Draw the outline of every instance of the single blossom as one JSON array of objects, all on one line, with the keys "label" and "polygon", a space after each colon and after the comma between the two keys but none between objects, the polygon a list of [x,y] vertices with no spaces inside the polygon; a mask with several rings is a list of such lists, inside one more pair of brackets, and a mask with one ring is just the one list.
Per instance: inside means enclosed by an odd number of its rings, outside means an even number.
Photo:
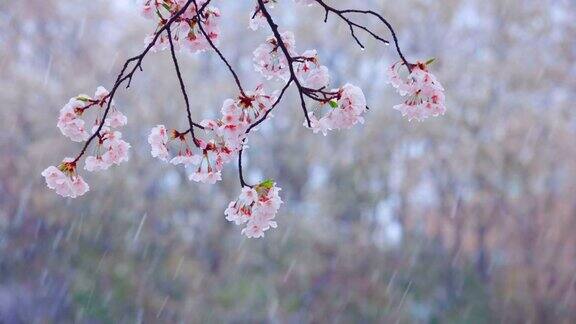
[{"label": "single blossom", "polygon": [[109,91],[102,86],[98,86],[95,92],[95,99],[99,101],[101,101],[105,99],[109,96]]},{"label": "single blossom", "polygon": [[88,156],[85,160],[85,170],[92,172],[107,170],[111,165],[103,160],[101,156]]},{"label": "single blossom", "polygon": [[118,110],[115,108],[113,108],[109,115],[106,119],[106,125],[113,128],[118,128],[127,125],[128,119],[127,121],[127,117]]},{"label": "single blossom", "polygon": [[241,233],[249,238],[258,238],[263,237],[265,232],[271,228],[276,228],[277,224],[274,220],[281,205],[283,203],[279,195],[280,190],[272,180],[267,180],[253,187],[244,186],[238,199],[230,203],[225,211],[225,215],[227,220],[238,225],[246,224],[245,228],[242,229]]},{"label": "single blossom", "polygon": [[411,66],[411,71],[407,78],[401,78],[399,69],[405,64],[401,61],[394,64],[389,68],[388,73],[389,81],[401,96],[407,97],[404,103],[394,106],[395,109],[401,112],[402,116],[407,117],[409,121],[413,120],[422,121],[430,117],[434,117],[442,115],[446,112],[444,88],[434,75],[429,72],[428,67],[429,63],[418,62]]},{"label": "single blossom", "polygon": [[148,138],[148,142],[151,146],[151,155],[154,157],[164,161],[168,161],[169,157],[168,146],[167,148],[168,138],[168,134],[166,129],[164,125],[158,125],[152,129]]}]

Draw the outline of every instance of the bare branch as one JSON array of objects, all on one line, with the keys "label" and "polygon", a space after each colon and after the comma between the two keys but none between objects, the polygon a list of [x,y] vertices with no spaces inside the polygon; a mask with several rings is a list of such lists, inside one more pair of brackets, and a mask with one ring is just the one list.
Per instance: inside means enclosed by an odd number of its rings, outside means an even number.
[{"label": "bare branch", "polygon": [[353,27],[359,28],[367,32],[379,41],[389,44],[389,42],[385,40],[381,37],[367,28],[354,22],[347,17],[346,18],[346,14],[360,14],[371,15],[377,18],[386,25],[390,32],[393,38],[397,52],[407,68],[411,71],[413,64],[409,63],[403,54],[400,48],[398,38],[396,33],[394,29],[390,23],[381,15],[372,10],[366,10],[350,9],[340,10],[330,6],[322,0],[314,0],[325,9],[325,17],[324,21],[326,22],[328,17],[329,11],[335,14],[345,21],[349,25],[352,35],[359,45],[364,48],[355,35]]}]

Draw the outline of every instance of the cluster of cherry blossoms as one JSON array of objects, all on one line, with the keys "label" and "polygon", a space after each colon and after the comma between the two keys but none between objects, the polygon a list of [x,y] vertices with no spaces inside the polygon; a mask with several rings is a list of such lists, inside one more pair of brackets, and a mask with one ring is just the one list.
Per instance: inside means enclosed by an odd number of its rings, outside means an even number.
[{"label": "cluster of cherry blossoms", "polygon": [[[253,52],[254,69],[265,80],[275,80],[284,83],[281,90],[269,91],[261,84],[251,91],[245,91],[237,74],[217,46],[220,34],[219,22],[221,15],[220,9],[208,6],[212,0],[144,0],[141,9],[142,16],[156,21],[156,31],[145,38],[146,48],[143,53],[129,60],[120,74],[111,92],[99,86],[93,98],[82,94],[73,98],[61,109],[57,124],[62,134],[76,142],[84,142],[83,149],[76,158],[66,158],[57,167],[51,166],[42,172],[48,186],[61,196],[74,198],[84,195],[90,188],[78,173],[77,164],[85,154],[84,169],[89,172],[101,171],[129,160],[130,144],[123,140],[119,129],[127,124],[127,119],[115,106],[113,97],[122,82],[128,81],[128,85],[149,51],[170,50],[186,103],[189,128],[182,131],[161,125],[153,127],[148,136],[152,157],[176,166],[180,165],[185,168],[191,181],[213,185],[222,179],[223,168],[237,156],[241,188],[241,195],[229,204],[225,212],[226,219],[238,225],[245,225],[241,233],[249,238],[261,238],[268,229],[277,227],[276,215],[283,202],[279,195],[280,189],[272,179],[253,185],[247,184],[242,175],[242,153],[247,146],[248,134],[267,118],[283,97],[288,87],[294,84],[298,91],[305,119],[304,126],[316,133],[327,135],[329,131],[349,129],[364,122],[364,116],[368,110],[366,98],[361,88],[348,83],[339,87],[332,86],[328,67],[321,64],[318,53],[314,48],[298,53],[294,34],[289,31],[280,32],[268,10],[273,8],[276,0],[257,0],[257,5],[251,13],[248,27],[254,31],[266,26],[273,32]],[[213,49],[230,71],[238,87],[239,95],[223,100],[220,119],[206,119],[196,124],[192,119],[188,98],[175,51],[181,49],[197,52]],[[388,71],[390,82],[407,101],[394,107],[410,120],[421,120],[446,113],[444,89],[428,69],[429,62],[408,63],[397,46],[401,61],[392,65]],[[345,17],[349,13],[368,13],[386,20],[373,11],[338,10],[319,0],[293,0],[308,7],[318,3],[327,14],[334,13],[348,24],[355,40],[362,45],[354,33],[355,28],[362,29],[382,42],[388,43],[364,26]],[[94,124],[88,124],[84,118],[87,110],[96,110]],[[408,75],[404,77],[399,73],[402,66],[407,67]],[[96,143],[92,147],[92,155],[86,154],[91,143]],[[135,62],[132,70],[126,70],[130,62]],[[394,31],[389,27],[396,41]]]},{"label": "cluster of cherry blossoms", "polygon": [[[177,48],[186,48],[193,52],[199,52],[204,51],[210,48],[210,42],[218,43],[220,32],[219,24],[220,14],[220,10],[215,7],[207,7],[198,14],[197,13],[209,0],[197,0],[196,3],[185,0],[145,0],[140,11],[143,17],[157,21],[157,27],[156,31],[145,38],[145,44],[149,45],[156,36],[157,32],[168,23],[172,17],[176,17],[175,21],[171,23],[170,28],[171,37]],[[159,38],[153,46],[154,50],[162,51],[169,48],[169,34],[160,34]],[[200,16],[201,24],[197,20]]]},{"label": "cluster of cherry blossoms", "polygon": [[[234,155],[244,148],[248,128],[271,109],[272,104],[277,99],[272,95],[267,95],[261,85],[253,91],[247,91],[234,99],[226,99],[221,109],[222,118],[217,120],[211,119],[203,120],[200,124],[206,134],[206,139],[199,138],[194,135],[192,128],[185,132],[180,132],[176,130],[167,131],[164,125],[158,125],[152,129],[148,138],[148,142],[151,146],[151,155],[161,160],[176,165],[182,165],[191,171],[189,177],[191,181],[213,184],[221,180],[221,172],[225,164],[231,161]],[[172,145],[178,149],[170,149],[170,142],[177,142]],[[176,151],[172,156],[169,151]]]},{"label": "cluster of cherry blossoms", "polygon": [[[290,64],[292,64],[295,76],[306,95],[316,103],[315,111],[308,112],[308,118],[305,122],[305,126],[310,126],[315,133],[322,132],[325,136],[329,130],[349,129],[358,123],[364,123],[363,115],[367,110],[365,95],[360,88],[351,84],[347,84],[340,88],[326,90],[330,82],[329,68],[319,63],[317,50],[308,50],[300,55],[296,55],[294,35],[290,32],[283,32],[280,37],[289,53],[289,59],[282,51],[277,39],[273,36],[268,37],[265,43],[260,45],[254,52],[255,70],[268,79],[276,78],[286,82],[290,80],[291,76]],[[321,114],[322,110],[327,111],[321,116],[315,116]]]},{"label": "cluster of cherry blossoms", "polygon": [[361,116],[367,111],[366,101],[365,97],[361,89],[351,84],[347,84],[341,88],[332,91],[337,94],[335,98],[328,101],[328,112],[320,118],[316,117],[313,112],[308,113],[311,121],[311,127],[314,133],[322,132],[326,136],[328,131],[336,129],[347,129],[351,128],[358,123],[363,123],[365,119]]},{"label": "cluster of cherry blossoms", "polygon": [[277,212],[283,202],[278,194],[280,190],[272,180],[267,180],[252,187],[243,187],[240,195],[237,200],[231,202],[225,211],[226,219],[238,225],[246,224],[246,227],[242,229],[242,233],[249,238],[259,238],[264,236],[264,232],[271,228],[276,228],[278,224],[274,221]]},{"label": "cluster of cherry blossoms", "polygon": [[[117,129],[127,124],[127,117],[118,110],[110,97],[110,93],[105,88],[99,86],[93,98],[86,95],[80,95],[70,99],[68,103],[61,109],[57,124],[62,134],[75,142],[88,142],[93,138],[97,138],[97,144],[94,150],[94,155],[86,156],[84,169],[90,172],[105,170],[111,166],[120,164],[129,160],[128,153],[131,145],[122,139],[122,133]],[[84,195],[90,188],[76,170],[79,157],[75,159],[66,157],[58,167],[51,166],[42,172],[49,188],[54,190],[61,196],[74,198]],[[91,109],[95,109],[97,115],[91,127],[82,117]],[[107,115],[105,109],[108,104],[110,108]]]},{"label": "cluster of cherry blossoms", "polygon": [[73,158],[65,158],[63,162],[58,167],[52,166],[49,167],[42,172],[42,176],[44,177],[49,188],[56,191],[56,193],[64,197],[68,197],[75,198],[83,195],[89,191],[89,186],[80,175],[77,174],[76,169],[76,163]]},{"label": "cluster of cherry blossoms", "polygon": [[401,61],[396,63],[389,68],[388,73],[389,81],[397,90],[401,96],[407,97],[407,100],[403,103],[395,106],[394,109],[400,111],[403,116],[407,117],[409,121],[412,120],[422,121],[432,116],[435,117],[442,115],[446,112],[444,89],[434,75],[429,72],[428,67],[434,60],[431,60],[425,63],[421,62],[411,65],[411,71],[406,79],[400,76],[399,69],[405,64]]}]

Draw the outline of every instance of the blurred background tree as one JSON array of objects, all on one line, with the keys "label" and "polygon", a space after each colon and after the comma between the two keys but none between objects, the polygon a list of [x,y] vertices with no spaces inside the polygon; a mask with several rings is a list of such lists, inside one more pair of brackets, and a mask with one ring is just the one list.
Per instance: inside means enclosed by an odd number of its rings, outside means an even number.
[{"label": "blurred background tree", "polygon": [[[261,240],[246,240],[224,219],[223,209],[238,192],[236,169],[227,168],[222,184],[211,186],[192,183],[178,170],[150,159],[145,136],[151,126],[161,123],[177,127],[185,125],[184,109],[167,52],[155,54],[144,60],[144,72],[137,75],[131,89],[116,98],[130,120],[127,136],[133,145],[131,161],[106,173],[88,177],[93,190],[80,200],[64,200],[45,189],[40,171],[78,149],[62,138],[55,126],[58,109],[73,95],[111,84],[123,61],[143,47],[143,36],[154,28],[138,16],[137,4],[132,1],[32,0],[0,3],[0,208],[0,318],[2,322],[376,322],[507,322],[567,323],[576,321],[576,145],[576,117],[572,111],[576,94],[576,4],[569,0],[475,0],[337,1],[338,7],[374,7],[396,25],[403,45],[411,59],[438,57],[433,69],[447,89],[449,112],[445,117],[421,123],[407,123],[391,107],[401,99],[385,84],[385,68],[396,60],[393,50],[373,43],[363,52],[353,43],[345,26],[332,17],[325,25],[320,8],[295,7],[291,1],[281,1],[274,12],[285,29],[294,29],[299,49],[317,48],[324,63],[332,68],[334,85],[350,80],[364,89],[371,108],[365,126],[323,138],[301,128],[302,118],[293,89],[275,114],[251,139],[246,169],[251,182],[272,176],[282,185],[285,204],[278,217],[280,228]],[[221,102],[236,91],[220,62],[211,52],[198,55],[181,55],[186,80],[190,86],[194,113],[204,118],[217,115]],[[250,86],[258,83],[252,71],[251,52],[269,33],[248,31],[250,1],[222,1],[223,40],[221,47]]]}]

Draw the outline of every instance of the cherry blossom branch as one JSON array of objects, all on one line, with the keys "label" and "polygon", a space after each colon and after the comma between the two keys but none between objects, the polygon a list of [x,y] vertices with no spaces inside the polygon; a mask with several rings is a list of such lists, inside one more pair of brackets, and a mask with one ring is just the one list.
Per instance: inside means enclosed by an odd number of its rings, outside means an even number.
[{"label": "cherry blossom branch", "polygon": [[189,131],[191,134],[194,144],[198,147],[198,142],[195,135],[194,127],[198,127],[204,129],[202,126],[197,124],[192,121],[191,112],[188,95],[186,89],[177,58],[173,41],[172,34],[169,28],[167,30],[168,38],[170,46],[171,54],[174,65],[184,99],[186,107],[188,123],[189,123]]},{"label": "cherry blossom branch", "polygon": [[[137,69],[142,70],[142,62],[145,57],[153,47],[162,33],[171,27],[172,23],[179,19],[180,17],[187,9],[194,0],[188,0],[181,9],[172,16],[161,28],[157,30],[153,38],[141,54],[128,59],[125,63],[112,88],[109,95],[107,105],[98,127],[94,133],[88,139],[85,143],[81,151],[71,163],[75,164],[86,152],[92,141],[100,136],[100,132],[104,126],[106,118],[112,106],[112,102],[118,88],[126,81],[128,81],[126,89],[130,87],[131,81]],[[129,73],[125,75],[128,68],[132,62],[136,62]],[[207,6],[210,1],[209,1],[204,4],[200,10],[201,12]]]},{"label": "cherry blossom branch", "polygon": [[[301,56],[297,53],[294,35],[289,31],[280,32],[266,5],[277,0],[257,0],[258,5],[248,27],[254,30],[267,24],[274,33],[253,52],[256,71],[268,79],[277,79],[285,82],[280,91],[269,94],[261,83],[252,91],[244,92],[240,79],[228,60],[215,44],[220,34],[218,24],[221,12],[215,7],[205,8],[212,0],[144,0],[142,10],[143,17],[157,20],[156,30],[148,38],[147,45],[143,52],[125,61],[110,93],[103,86],[97,87],[94,98],[83,95],[74,97],[60,110],[57,125],[63,135],[75,142],[86,142],[76,159],[66,158],[56,166],[50,166],[43,171],[47,186],[61,196],[75,198],[83,195],[91,189],[77,171],[77,163],[94,139],[98,139],[94,154],[85,158],[84,169],[89,172],[102,171],[129,160],[130,144],[122,139],[122,133],[117,129],[127,124],[127,117],[117,110],[113,102],[117,90],[126,82],[128,89],[137,70],[142,70],[143,59],[152,49],[169,50],[181,91],[184,98],[189,126],[188,131],[167,130],[164,125],[154,126],[148,137],[152,156],[166,162],[188,168],[190,181],[213,184],[221,180],[223,168],[238,153],[238,173],[242,189],[238,199],[231,201],[224,213],[228,221],[246,225],[241,232],[249,238],[263,237],[266,230],[278,227],[275,218],[282,203],[279,193],[281,189],[269,178],[251,186],[244,180],[243,155],[249,134],[270,117],[272,112],[284,98],[288,89],[294,84],[298,91],[307,126],[316,134],[347,129],[364,122],[364,116],[368,109],[365,96],[361,88],[349,83],[331,90],[329,69],[321,64],[316,50],[306,50]],[[368,27],[353,19],[358,14],[377,17],[391,31],[400,59],[386,71],[391,83],[405,99],[404,103],[393,107],[410,120],[419,120],[442,115],[446,111],[444,89],[428,68],[432,60],[410,64],[401,51],[396,33],[388,21],[374,11],[350,9],[342,10],[331,7],[322,0],[294,0],[305,5],[319,4],[325,11],[324,23],[332,12],[348,25],[352,37],[360,47],[365,48],[357,34],[363,31],[386,45],[390,43]],[[240,92],[239,96],[224,100],[221,110],[222,118],[202,120],[201,124],[193,123],[189,97],[176,50],[184,45],[195,53],[213,49],[231,73]],[[98,107],[96,121],[90,131],[81,115],[92,107]],[[180,142],[177,155],[170,151],[172,139]],[[206,130],[206,136],[196,139],[194,127]],[[308,112],[307,105],[310,101],[320,103],[317,110]],[[406,77],[401,76],[400,70],[405,65],[411,73]],[[189,132],[196,147],[192,147],[186,140]]]},{"label": "cherry blossom branch", "polygon": [[283,52],[288,62],[289,69],[291,77],[290,80],[293,80],[295,84],[298,89],[302,108],[305,116],[308,127],[311,127],[311,122],[306,105],[305,99],[304,98],[305,92],[304,88],[301,84],[297,77],[293,67],[294,59],[290,54],[288,49],[286,45],[282,39],[277,25],[268,11],[263,0],[257,0],[260,8],[262,12],[276,39],[278,45]]},{"label": "cherry blossom branch", "polygon": [[380,21],[384,23],[389,30],[393,38],[396,49],[401,59],[404,63],[410,72],[412,68],[413,64],[409,63],[402,52],[400,48],[398,38],[396,32],[392,26],[384,17],[372,10],[366,10],[350,9],[340,10],[330,6],[322,0],[314,0],[325,9],[325,17],[324,22],[327,22],[329,11],[335,14],[348,23],[350,27],[353,36],[362,49],[364,47],[358,40],[355,35],[353,31],[353,26],[363,29],[375,38],[385,43],[385,44],[389,44],[389,42],[385,40],[367,28],[357,24],[353,22],[348,18],[344,15],[351,13],[371,15],[377,17]]},{"label": "cherry blossom branch", "polygon": [[[196,15],[199,28],[201,32],[209,44],[214,50],[225,64],[229,70],[233,77],[240,91],[241,95],[246,96],[242,86],[239,78],[237,74],[234,70],[231,65],[218,48],[210,38],[210,37],[206,32],[202,24],[200,13],[201,10],[196,10]],[[192,0],[197,8],[198,8],[196,0]]]}]

